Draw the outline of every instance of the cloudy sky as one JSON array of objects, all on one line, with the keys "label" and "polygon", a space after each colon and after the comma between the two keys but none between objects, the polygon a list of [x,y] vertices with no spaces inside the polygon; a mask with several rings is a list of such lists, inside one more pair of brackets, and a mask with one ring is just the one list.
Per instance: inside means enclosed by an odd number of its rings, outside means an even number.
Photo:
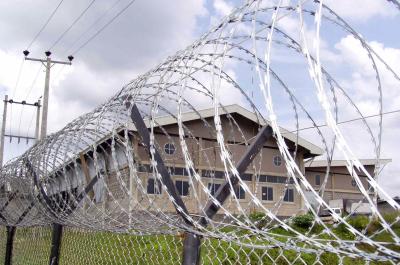
[{"label": "cloudy sky", "polygon": [[[81,49],[79,47],[127,4],[130,0],[107,1],[103,0],[65,0],[58,9],[53,18],[30,47],[31,57],[43,58],[46,50],[51,50],[53,59],[65,60],[72,52],[75,58],[72,66],[57,66],[52,67],[49,114],[49,132],[57,131],[73,119],[95,107],[117,92],[123,85],[185,47],[198,38],[243,1],[207,0],[175,0],[171,1],[155,0],[137,0],[120,16],[94,39]],[[0,2],[0,97],[8,96],[17,101],[25,100],[35,102],[43,94],[44,76],[43,67],[38,63],[23,60],[22,50],[26,49],[59,2],[47,0],[26,1],[5,0]],[[398,26],[400,22],[400,11],[386,0],[328,0],[327,3],[359,32],[385,61],[400,74],[400,36]],[[345,33],[337,34],[321,34],[324,48],[322,58],[331,65],[342,85],[351,88],[355,95],[359,107],[365,115],[378,113],[375,76],[370,66],[370,62],[357,41]],[[400,113],[384,115],[383,127],[382,157],[394,159],[384,170],[380,182],[392,195],[400,195],[400,160],[398,135],[400,135]],[[33,136],[35,114],[32,108],[15,105],[8,112],[7,133]],[[384,111],[400,110],[400,83],[382,69]],[[370,148],[363,148],[363,143],[370,140],[358,134],[356,124],[347,124],[342,127],[348,134],[349,141],[357,143],[360,158],[371,158]],[[9,159],[30,146],[23,141],[14,140],[10,143],[6,139],[5,160]],[[294,22],[286,18],[280,26],[290,33]],[[296,69],[287,69],[286,75],[296,77]],[[89,6],[86,13],[78,20],[79,14]],[[341,109],[345,114],[348,106],[342,104]],[[377,120],[372,118],[371,124],[377,126]],[[76,19],[77,21],[67,33],[66,31]],[[310,140],[314,140],[312,135],[306,135]]]}]

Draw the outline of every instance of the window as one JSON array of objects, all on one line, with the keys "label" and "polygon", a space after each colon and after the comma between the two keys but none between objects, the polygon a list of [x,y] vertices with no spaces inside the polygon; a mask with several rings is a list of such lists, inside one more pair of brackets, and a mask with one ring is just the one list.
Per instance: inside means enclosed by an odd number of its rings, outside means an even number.
[{"label": "window", "polygon": [[320,175],[316,175],[315,178],[315,185],[317,185],[317,186],[321,185],[320,180],[321,182],[320,177]]},{"label": "window", "polygon": [[351,181],[351,185],[354,187],[356,187],[356,185],[357,185],[355,180],[354,179]]},{"label": "window", "polygon": [[294,202],[294,190],[292,189],[288,189],[285,191],[284,200],[286,202]]},{"label": "window", "polygon": [[277,155],[279,156],[274,156],[273,159],[273,164],[278,167],[279,165],[280,167],[282,163],[282,159],[281,156]]},{"label": "window", "polygon": [[[150,194],[161,194],[161,182],[159,180],[155,181],[155,179],[151,178],[149,178],[147,184],[147,193]],[[157,185],[154,184],[157,183]]]},{"label": "window", "polygon": [[220,188],[221,184],[212,183],[208,183],[208,189],[210,192],[212,196],[213,194],[213,197],[219,188]]},{"label": "window", "polygon": [[241,175],[242,180],[245,181],[251,181],[252,179],[252,174],[244,173],[246,174]]},{"label": "window", "polygon": [[189,185],[188,181],[176,180],[175,183],[176,188],[179,195],[184,196],[189,196]]},{"label": "window", "polygon": [[262,200],[267,201],[273,201],[273,188],[271,187],[262,187]]},{"label": "window", "polygon": [[235,188],[235,194],[237,199],[245,199],[245,192],[243,188],[239,185],[238,184]]},{"label": "window", "polygon": [[[186,168],[176,167],[168,167],[167,169],[170,175],[175,176],[189,176],[189,173],[187,169]],[[195,171],[192,169],[190,169],[190,175],[194,175]]]},{"label": "window", "polygon": [[220,179],[224,178],[225,174],[225,172],[223,171],[217,171],[203,170],[202,173],[202,177],[211,178],[222,178]]},{"label": "window", "polygon": [[174,154],[176,149],[174,145],[175,144],[170,143],[166,143],[164,146],[164,150],[166,154],[170,155]]},{"label": "window", "polygon": [[[259,177],[258,181],[261,182],[278,183],[286,183],[288,179],[287,178],[287,177],[278,176],[264,175],[259,175]],[[293,184],[294,182],[294,181],[291,177],[289,180],[289,183]]]}]

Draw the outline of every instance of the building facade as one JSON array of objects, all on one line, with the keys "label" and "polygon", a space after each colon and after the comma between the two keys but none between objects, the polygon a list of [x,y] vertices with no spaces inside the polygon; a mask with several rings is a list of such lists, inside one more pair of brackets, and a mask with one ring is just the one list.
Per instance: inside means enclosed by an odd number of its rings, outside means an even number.
[{"label": "building facade", "polygon": [[[155,129],[155,141],[164,162],[168,168],[178,192],[182,197],[190,213],[199,214],[209,199],[208,191],[213,195],[224,182],[226,178],[224,161],[221,157],[220,148],[216,137],[213,118],[214,109],[200,111],[201,120],[191,113],[185,113],[182,118],[185,129],[185,142],[193,167],[189,172],[187,168],[179,137],[179,128],[175,120],[168,117],[162,117],[156,121],[160,126]],[[273,210],[277,215],[282,217],[304,212],[304,203],[300,196],[293,187],[293,181],[288,178],[286,168],[277,146],[276,141],[273,137],[264,144],[262,149],[242,177],[243,185],[235,187],[235,195],[238,200],[233,200],[231,196],[224,205],[225,210],[240,215],[245,208],[246,213],[263,210],[253,202],[255,198],[259,200],[264,208]],[[141,207],[147,208],[152,206],[172,212],[176,210],[168,197],[167,192],[162,189],[161,184],[157,179],[150,164],[151,160],[147,149],[141,144],[139,135],[134,131],[132,139],[138,176],[140,181],[130,181],[127,175],[123,176],[126,187],[130,187],[135,200],[141,203]],[[245,142],[251,143],[260,128],[260,122],[255,114],[237,105],[230,105],[221,110],[221,122],[225,145],[235,164],[240,160],[247,148]],[[316,146],[282,129],[285,133],[285,140],[291,151],[295,150],[294,138],[298,141],[296,162],[304,174],[304,159],[314,157],[322,154],[322,150]],[[118,199],[124,200],[122,191],[118,192],[121,188],[120,179],[109,170],[106,180],[107,186],[111,188],[114,198],[108,198],[108,202],[115,199],[115,194],[122,194]],[[128,165],[121,162],[119,170],[127,169]]]},{"label": "building facade", "polygon": [[[329,168],[329,172],[327,174],[328,168],[328,164],[326,160],[311,160],[306,162],[305,163],[305,173],[308,181],[316,191],[320,191],[322,186],[326,181],[323,198],[328,203],[338,203],[343,205],[342,208],[350,208],[352,203],[357,203],[365,199],[359,188],[346,167],[346,160],[332,160]],[[372,159],[361,159],[360,162],[371,176],[374,177],[375,166],[376,160]],[[364,188],[368,190],[372,199],[374,194],[372,190],[369,190],[369,185],[366,174],[362,172],[356,172],[360,178]],[[392,160],[389,159],[380,159],[381,168]]]}]

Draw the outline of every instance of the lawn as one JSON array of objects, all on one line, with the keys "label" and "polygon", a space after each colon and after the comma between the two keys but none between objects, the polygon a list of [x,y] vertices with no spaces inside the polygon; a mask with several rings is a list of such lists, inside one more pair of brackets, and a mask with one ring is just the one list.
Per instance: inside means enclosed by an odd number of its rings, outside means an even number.
[{"label": "lawn", "polygon": [[[91,231],[73,228],[64,228],[60,260],[60,265],[78,265],[97,264],[101,265],[150,264],[180,264],[182,253],[182,237],[175,235],[145,235],[141,236],[98,231]],[[201,252],[201,263],[207,265],[228,264],[232,265],[241,264],[276,264],[280,265],[293,264],[313,264],[318,260],[317,264],[332,265],[339,264],[339,257],[333,253],[326,252],[318,257],[314,254],[302,253],[292,250],[282,250],[278,248],[272,248],[268,250],[243,247],[236,244],[216,239],[204,239]],[[18,228],[14,242],[13,265],[48,265],[51,242],[51,229],[47,227],[36,227],[34,228]],[[0,226],[0,264],[3,264],[5,245],[5,228]],[[278,227],[270,231],[276,234],[276,239],[285,242],[291,233]],[[354,239],[353,235],[340,226],[332,230],[342,239]],[[378,241],[394,242],[387,232],[381,232],[373,238]],[[365,264],[364,260],[344,258],[343,265],[360,265]],[[268,243],[260,240],[257,236],[248,236],[248,243],[267,245]],[[372,252],[376,250],[368,245],[358,244],[357,247],[367,252]],[[400,252],[399,246],[392,243],[391,248],[396,251]],[[377,264],[382,265],[391,264],[388,262],[371,262],[368,264]],[[396,233],[400,234],[400,227],[394,226]],[[306,231],[300,227],[294,227],[300,231]],[[248,233],[245,231],[237,231],[233,233]]]}]

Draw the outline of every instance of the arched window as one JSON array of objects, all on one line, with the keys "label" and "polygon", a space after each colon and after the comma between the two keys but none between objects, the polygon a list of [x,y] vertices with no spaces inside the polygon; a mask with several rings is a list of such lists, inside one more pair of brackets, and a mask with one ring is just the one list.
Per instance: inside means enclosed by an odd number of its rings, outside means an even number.
[{"label": "arched window", "polygon": [[170,143],[166,143],[164,146],[164,150],[166,154],[170,155],[174,154],[176,149],[174,145],[175,144]]}]

